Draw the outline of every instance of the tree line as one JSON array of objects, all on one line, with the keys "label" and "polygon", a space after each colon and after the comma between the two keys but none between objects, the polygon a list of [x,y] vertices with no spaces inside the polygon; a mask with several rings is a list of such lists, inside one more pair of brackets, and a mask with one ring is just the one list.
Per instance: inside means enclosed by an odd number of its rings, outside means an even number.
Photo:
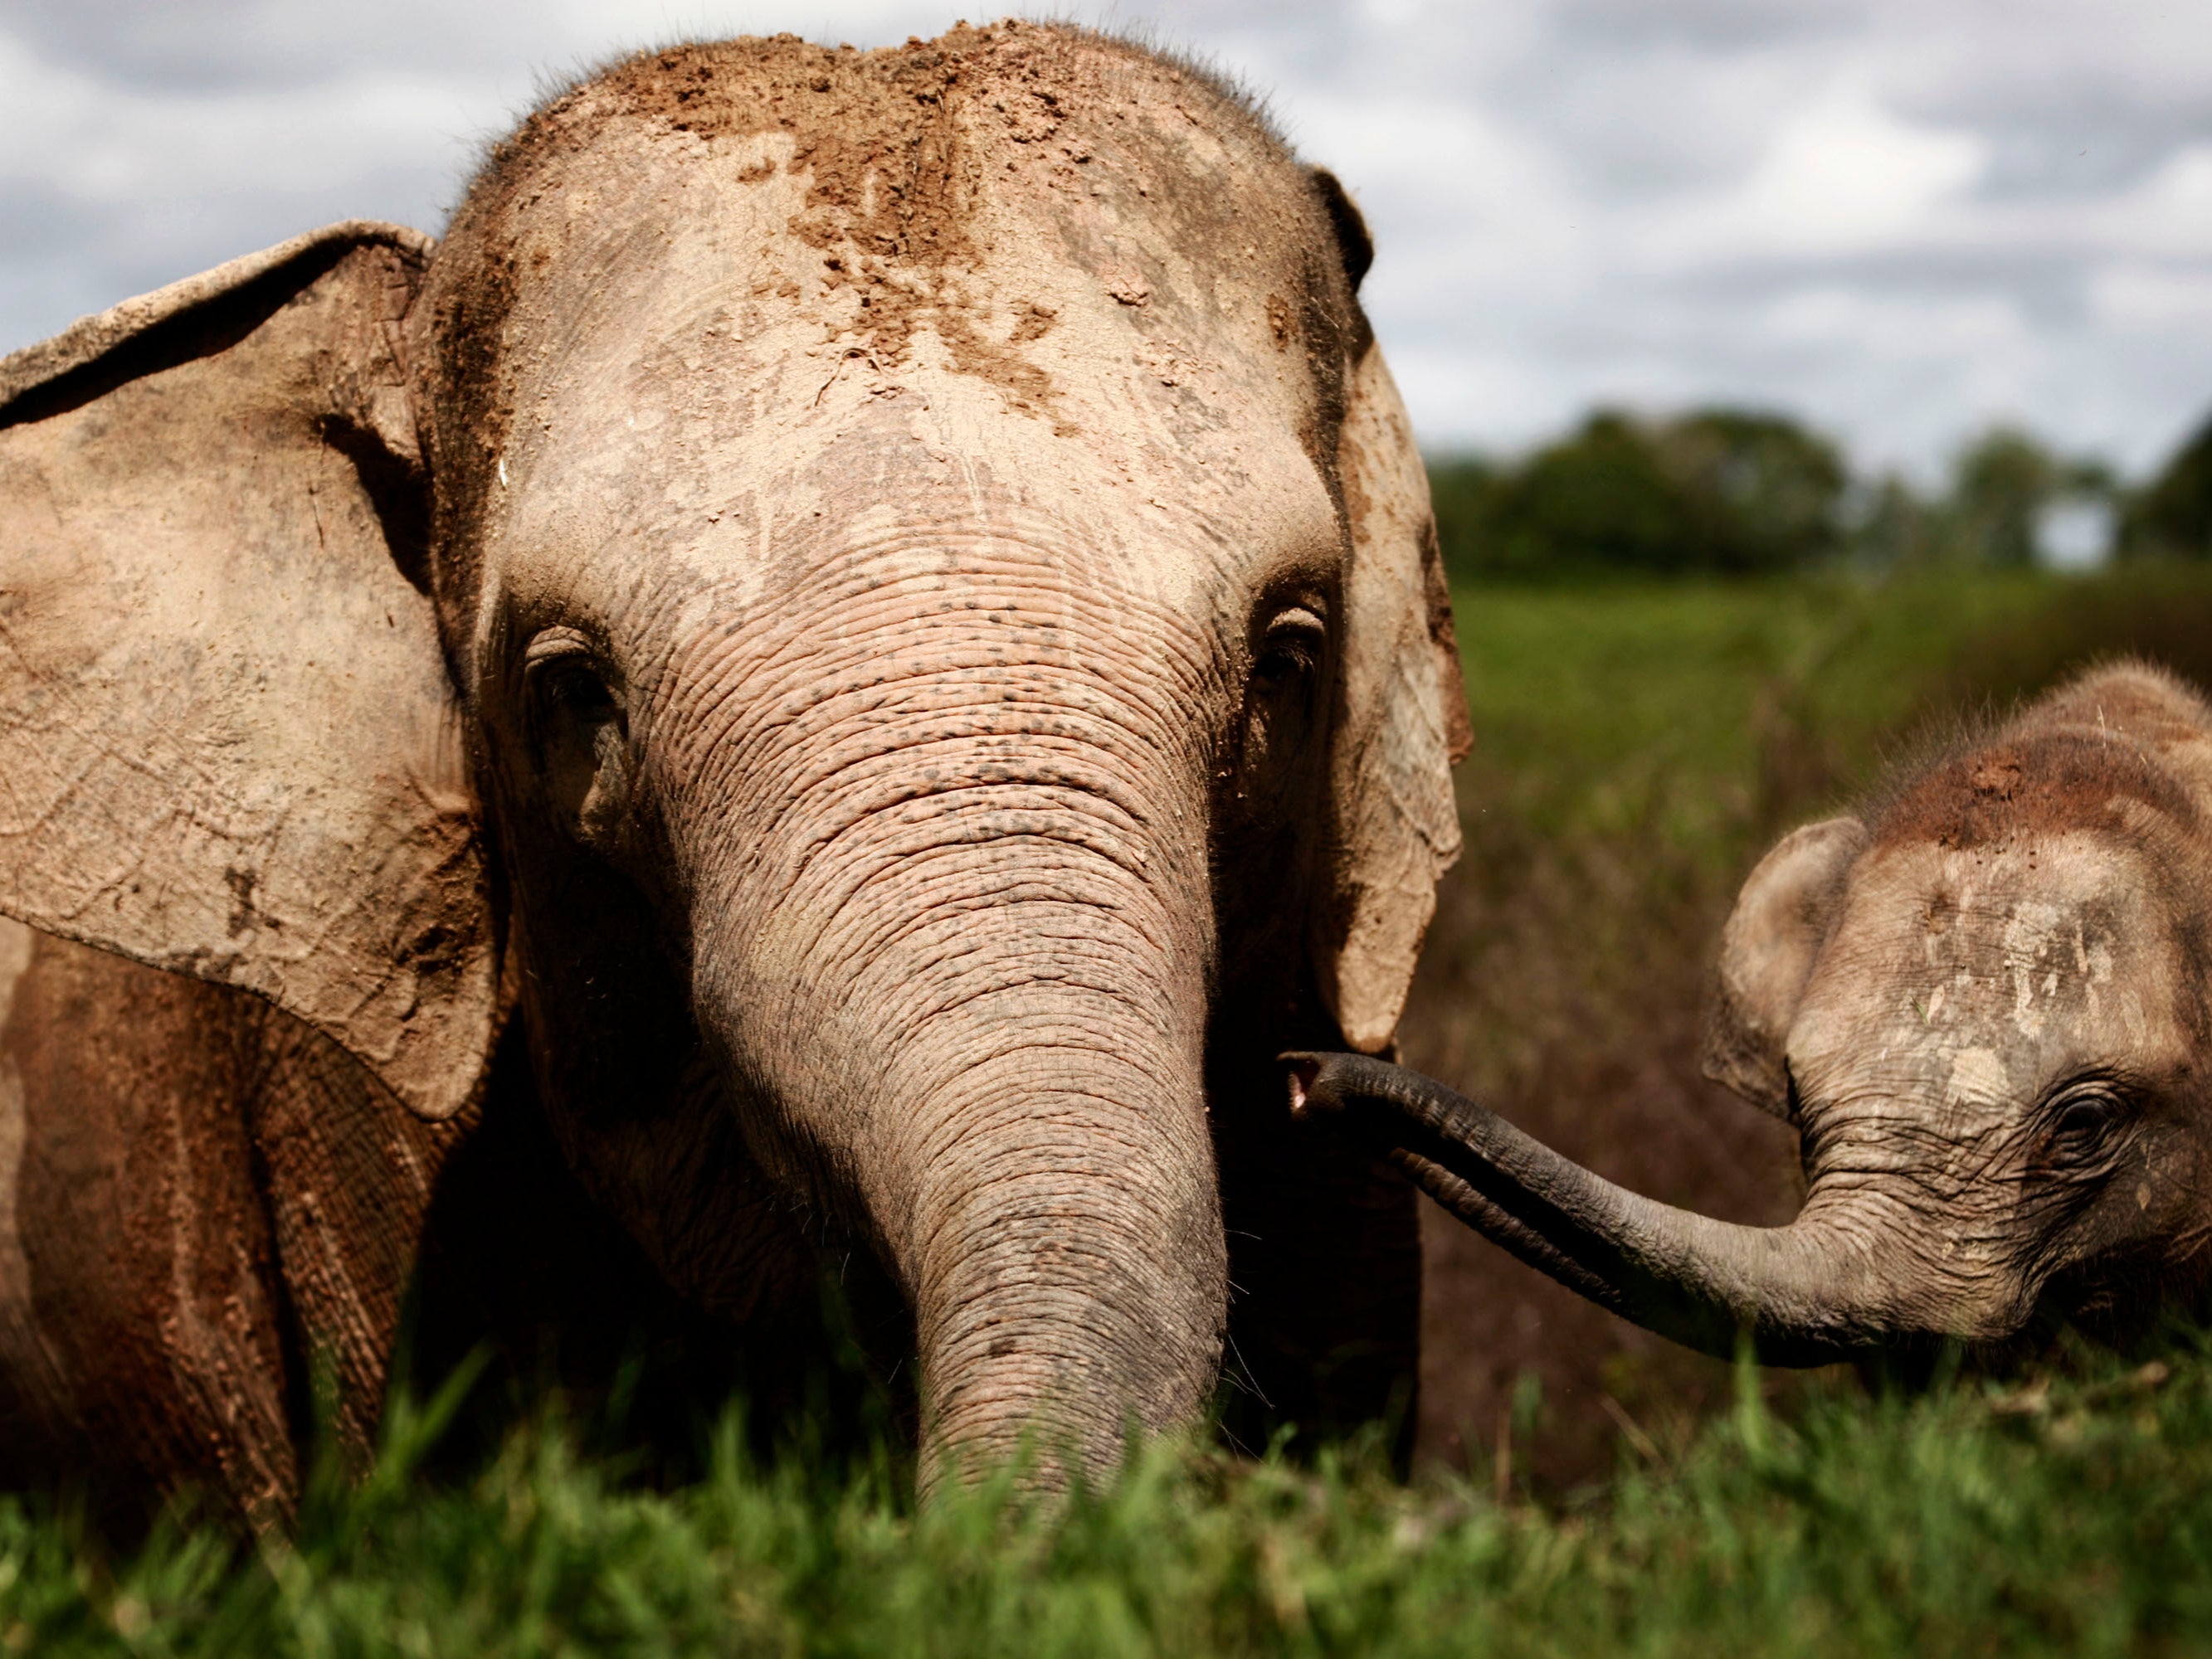
[{"label": "tree line", "polygon": [[1856,477],[1834,442],[1786,415],[1721,408],[1654,418],[1602,409],[1567,434],[1513,462],[1467,455],[1431,459],[1429,470],[1447,567],[1457,576],[1540,580],[1603,574],[1778,573],[1841,563],[1876,569],[1948,563],[2020,567],[2044,560],[2091,562],[2106,551],[2120,558],[2212,558],[2212,417],[2208,419],[2152,479],[2130,488],[2099,460],[2063,455],[2019,427],[1995,426],[1960,447],[1938,486],[1924,489],[1900,476]]}]

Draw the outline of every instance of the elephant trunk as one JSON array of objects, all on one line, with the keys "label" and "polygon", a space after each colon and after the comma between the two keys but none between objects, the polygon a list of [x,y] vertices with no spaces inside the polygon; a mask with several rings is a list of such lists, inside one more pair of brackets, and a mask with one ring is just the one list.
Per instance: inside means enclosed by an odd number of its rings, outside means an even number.
[{"label": "elephant trunk", "polygon": [[[946,1454],[960,1469],[976,1470],[1014,1450],[1024,1432],[1048,1467],[1071,1459],[1094,1475],[1113,1466],[1132,1430],[1161,1431],[1191,1421],[1200,1411],[1217,1373],[1227,1301],[1224,1243],[1194,1067],[1178,1056],[1133,1054],[1047,1040],[987,1059],[951,1080],[930,1112],[940,1147],[921,1161],[912,1232],[901,1255],[915,1315],[926,1416],[925,1487],[947,1474]],[[1073,1017],[1097,1033],[1108,1010],[1082,1008],[1079,999],[1054,1011],[1055,1023]]]},{"label": "elephant trunk", "polygon": [[1416,1073],[1363,1055],[1290,1054],[1293,1111],[1339,1115],[1388,1139],[1406,1172],[1455,1216],[1552,1278],[1621,1316],[1694,1349],[1727,1358],[1746,1339],[1762,1364],[1817,1365],[1917,1337],[2002,1334],[1943,1328],[1943,1314],[1908,1287],[1901,1266],[1876,1241],[1893,1234],[1860,1198],[1814,1193],[1792,1223],[1772,1228],[1727,1224],[1644,1198],[1607,1182],[1520,1132],[1480,1105]]},{"label": "elephant trunk", "polygon": [[[784,1178],[870,1235],[913,1310],[920,1365],[924,1490],[957,1470],[973,1475],[1018,1450],[1029,1435],[1053,1482],[1073,1462],[1097,1474],[1116,1463],[1131,1430],[1170,1430],[1197,1417],[1216,1378],[1226,1317],[1226,1252],[1202,1085],[1202,986],[1190,986],[1176,1022],[1152,1017],[1183,988],[1170,956],[1115,919],[1115,905],[1034,897],[994,902],[976,892],[917,921],[888,874],[873,897],[887,909],[865,963],[825,962],[820,945],[796,947],[780,1000],[757,988],[737,999],[733,1066],[756,1152]],[[1017,848],[1000,848],[995,881],[1023,882]]]},{"label": "elephant trunk", "polygon": [[[709,878],[695,897],[693,979],[702,1024],[726,1056],[753,1152],[783,1181],[870,1235],[912,1306],[921,1368],[924,1486],[1004,1457],[1034,1432],[1041,1457],[1103,1469],[1117,1461],[1130,1429],[1166,1430],[1196,1418],[1215,1380],[1227,1315],[1226,1253],[1203,1080],[1211,915],[1201,823],[1206,770],[1159,710],[1132,702],[1084,663],[1057,661],[1030,707],[1009,703],[1004,641],[963,608],[902,642],[945,658],[969,648],[981,667],[910,673],[897,693],[835,691],[787,720],[773,763],[732,769],[750,797],[704,796],[709,810],[678,818],[679,854]],[[715,825],[754,825],[739,856],[723,855]]]}]

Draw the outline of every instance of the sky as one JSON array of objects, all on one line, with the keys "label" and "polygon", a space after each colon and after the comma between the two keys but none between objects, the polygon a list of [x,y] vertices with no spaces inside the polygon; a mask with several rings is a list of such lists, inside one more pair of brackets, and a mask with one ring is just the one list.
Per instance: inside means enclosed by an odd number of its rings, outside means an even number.
[{"label": "sky", "polygon": [[[1340,173],[1366,213],[1379,250],[1364,298],[1430,450],[1522,451],[1605,404],[1656,413],[1716,401],[1796,412],[1842,440],[1858,465],[1932,480],[1970,434],[2005,420],[2142,477],[2212,411],[2212,0],[1191,0],[1172,6],[1073,4],[1041,14],[1152,32],[1260,90],[1301,154]],[[508,127],[548,81],[625,51],[683,36],[779,32],[875,46],[992,13],[906,0],[668,3],[662,0],[0,0],[0,352],[33,343],[87,313],[333,219],[374,216],[438,230],[483,144]]]}]

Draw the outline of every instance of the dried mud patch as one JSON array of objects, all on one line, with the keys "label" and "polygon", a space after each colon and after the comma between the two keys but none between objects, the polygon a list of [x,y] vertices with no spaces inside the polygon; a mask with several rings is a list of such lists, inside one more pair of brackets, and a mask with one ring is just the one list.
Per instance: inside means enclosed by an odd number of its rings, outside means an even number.
[{"label": "dried mud patch", "polygon": [[1055,313],[1031,299],[995,292],[1004,275],[990,271],[993,197],[1003,181],[1080,202],[1096,193],[1091,164],[1108,130],[1201,122],[1237,149],[1287,162],[1287,152],[1237,93],[1198,70],[1087,29],[1007,21],[875,51],[816,46],[790,35],[688,46],[637,56],[568,92],[537,112],[498,150],[474,185],[461,217],[495,244],[497,223],[549,168],[586,152],[611,125],[643,122],[709,143],[784,133],[793,141],[786,171],[807,181],[805,204],[791,230],[821,257],[816,276],[826,295],[849,295],[858,316],[852,353],[885,370],[902,363],[924,329],[941,340],[956,370],[1000,386],[1015,410],[1050,420],[1066,436],[1051,369],[1028,349],[1050,333]]}]

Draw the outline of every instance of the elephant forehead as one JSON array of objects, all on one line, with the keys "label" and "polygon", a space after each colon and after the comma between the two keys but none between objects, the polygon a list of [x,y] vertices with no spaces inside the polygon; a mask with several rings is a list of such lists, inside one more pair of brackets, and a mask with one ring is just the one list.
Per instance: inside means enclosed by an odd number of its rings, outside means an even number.
[{"label": "elephant forehead", "polygon": [[1134,460],[1055,437],[1003,410],[972,407],[972,383],[915,374],[904,397],[877,398],[840,424],[766,433],[759,441],[653,443],[649,419],[601,447],[545,440],[529,470],[513,465],[502,520],[483,544],[489,593],[680,620],[701,606],[722,613],[763,608],[842,623],[849,606],[868,607],[902,591],[927,607],[1007,604],[1029,613],[1065,611],[1073,602],[1159,611],[1206,633],[1240,630],[1254,576],[1288,569],[1325,592],[1343,554],[1340,524],[1325,483],[1294,447],[1254,439],[1239,466],[1185,490]]},{"label": "elephant forehead", "polygon": [[1894,1097],[1899,1109],[1916,1109],[1934,1092],[1954,1106],[1995,1105],[2033,1096],[2059,1073],[2095,1065],[2158,1071],[2179,1059],[2187,1044],[2185,956],[2153,860],[2110,834],[2069,830],[1966,851],[1923,842],[1879,849],[1862,862],[1814,970],[1790,1037],[1791,1060],[1809,1094]]},{"label": "elephant forehead", "polygon": [[[911,115],[856,96],[836,112],[857,130],[836,133],[667,119],[630,108],[507,203],[498,228],[513,293],[504,312],[498,418],[488,419],[487,548],[507,540],[525,560],[617,534],[682,550],[726,520],[745,527],[756,563],[793,529],[938,488],[1075,520],[1086,544],[1158,540],[1130,529],[1151,514],[1175,520],[1193,544],[1327,540],[1334,509],[1313,449],[1320,426],[1311,289],[1318,216],[1285,158],[1263,164],[1206,129],[1105,143],[1075,138],[1043,151],[981,87],[929,114],[944,154],[901,150]],[[1233,236],[1193,237],[1179,178],[1210,170],[1213,193],[1251,209]]]}]

